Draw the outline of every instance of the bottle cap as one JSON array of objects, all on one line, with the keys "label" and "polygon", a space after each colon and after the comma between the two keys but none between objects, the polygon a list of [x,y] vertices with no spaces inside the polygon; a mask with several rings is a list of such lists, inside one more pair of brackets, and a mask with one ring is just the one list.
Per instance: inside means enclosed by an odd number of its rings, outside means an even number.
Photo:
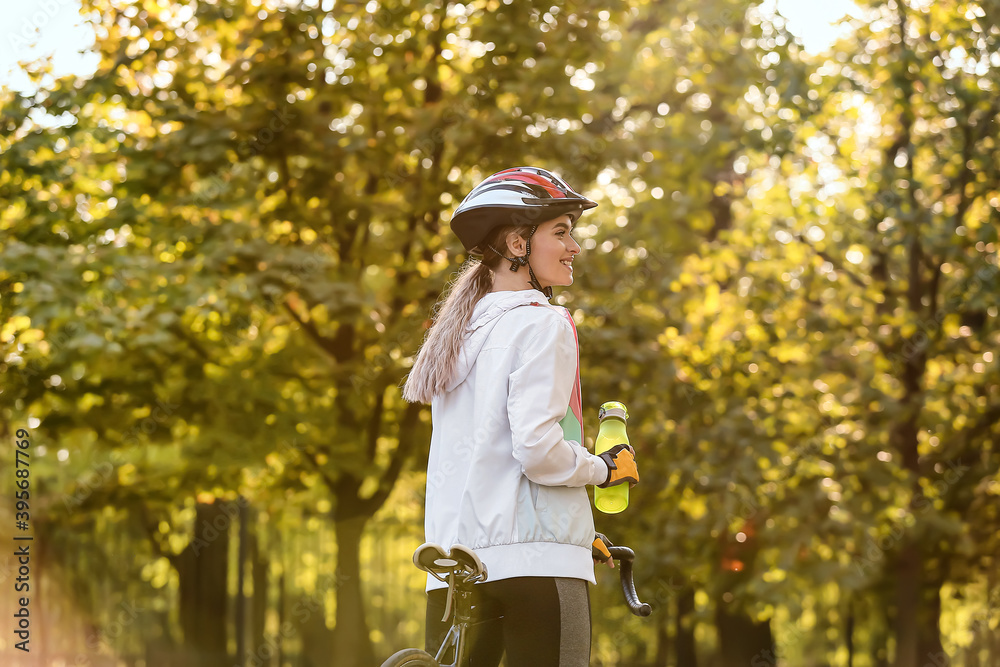
[{"label": "bottle cap", "polygon": [[609,401],[600,406],[598,417],[602,421],[606,418],[612,417],[626,421],[628,418],[627,408],[623,403],[614,401]]}]

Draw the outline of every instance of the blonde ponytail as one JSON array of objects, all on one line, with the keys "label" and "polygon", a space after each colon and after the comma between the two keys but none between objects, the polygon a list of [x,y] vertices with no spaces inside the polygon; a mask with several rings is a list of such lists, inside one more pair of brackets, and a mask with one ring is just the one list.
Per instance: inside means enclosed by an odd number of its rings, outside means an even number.
[{"label": "blonde ponytail", "polygon": [[405,400],[412,402],[430,403],[435,395],[443,393],[453,378],[464,341],[467,328],[477,304],[492,289],[494,272],[502,261],[502,257],[490,248],[500,248],[501,243],[506,251],[506,236],[513,231],[527,239],[531,226],[518,225],[496,228],[480,245],[485,251],[482,261],[470,260],[463,266],[437,306],[434,321],[420,350],[403,388],[402,395]]},{"label": "blonde ponytail", "polygon": [[493,271],[480,261],[470,260],[464,265],[439,304],[437,316],[419,352],[416,360],[403,388],[403,398],[410,402],[430,403],[433,397],[443,391],[453,376],[464,339],[464,333],[477,304],[491,289],[493,282]]}]

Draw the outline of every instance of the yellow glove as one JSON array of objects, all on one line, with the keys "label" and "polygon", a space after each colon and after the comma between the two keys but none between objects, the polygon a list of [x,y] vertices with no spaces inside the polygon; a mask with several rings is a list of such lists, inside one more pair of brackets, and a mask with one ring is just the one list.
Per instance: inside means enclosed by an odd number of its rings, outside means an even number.
[{"label": "yellow glove", "polygon": [[595,561],[610,564],[613,568],[613,562],[609,547],[614,546],[606,536],[597,532],[595,538],[592,544],[592,556]]},{"label": "yellow glove", "polygon": [[617,485],[627,481],[633,488],[639,481],[639,477],[636,464],[634,451],[628,444],[618,444],[599,455],[607,463],[609,470],[608,480],[597,486],[604,488]]}]

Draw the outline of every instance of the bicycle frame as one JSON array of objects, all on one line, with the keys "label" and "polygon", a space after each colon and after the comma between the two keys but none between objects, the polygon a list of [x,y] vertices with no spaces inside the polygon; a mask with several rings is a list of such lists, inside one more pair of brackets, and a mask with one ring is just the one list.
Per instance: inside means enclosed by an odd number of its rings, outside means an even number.
[{"label": "bicycle frame", "polygon": [[[473,623],[471,603],[472,589],[476,583],[487,580],[486,568],[472,551],[460,545],[454,545],[452,551],[447,553],[438,545],[424,544],[414,553],[414,563],[421,569],[428,572],[437,579],[448,584],[448,596],[443,621],[450,621],[451,625],[434,657],[420,649],[403,649],[392,656],[383,663],[383,667],[462,667],[465,663],[469,629]],[[652,611],[650,605],[639,601],[632,577],[632,565],[635,555],[629,547],[611,546],[609,550],[613,558],[619,563],[621,588],[627,605],[634,615],[642,617],[648,616]],[[442,662],[449,655],[453,661],[449,663]]]},{"label": "bicycle frame", "polygon": [[[435,660],[443,667],[459,667],[464,659],[469,627],[472,622],[471,609],[468,599],[471,595],[471,591],[465,589],[461,582],[453,582],[453,588],[448,592],[452,599],[449,604],[454,605],[454,613],[452,619],[452,624],[435,656]],[[454,662],[450,663],[442,662],[453,649]]]}]

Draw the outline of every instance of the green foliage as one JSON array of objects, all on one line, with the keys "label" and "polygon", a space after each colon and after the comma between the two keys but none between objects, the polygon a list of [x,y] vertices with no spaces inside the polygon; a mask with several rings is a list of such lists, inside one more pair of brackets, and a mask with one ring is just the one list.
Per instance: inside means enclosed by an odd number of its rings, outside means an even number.
[{"label": "green foliage", "polygon": [[[610,537],[638,551],[638,579],[663,612],[646,625],[627,619],[608,581],[595,594],[596,661],[652,665],[681,593],[696,592],[693,619],[701,649],[711,651],[713,610],[726,608],[772,622],[784,660],[837,652],[823,637],[842,637],[848,615],[866,623],[858,641],[884,658],[890,615],[901,613],[899,561],[915,543],[933,590],[979,590],[996,571],[998,470],[997,297],[999,31],[995,3],[868,3],[852,37],[819,57],[806,54],[779,17],[748,1],[584,2],[555,8],[533,2],[270,4],[87,1],[102,61],[95,76],[0,98],[1,199],[0,324],[3,423],[19,428],[30,421],[48,450],[37,467],[48,525],[96,530],[95,517],[114,506],[150,561],[141,577],[164,608],[169,559],[190,544],[195,499],[249,497],[264,513],[311,505],[342,532],[370,521],[369,535],[398,534],[387,553],[406,552],[395,514],[413,521],[429,430],[428,411],[403,403],[398,392],[444,283],[466,257],[446,226],[450,211],[480,177],[517,163],[550,166],[601,204],[576,229],[583,248],[576,285],[556,295],[580,325],[588,435],[594,437],[597,405],[611,399],[627,402],[642,473],[623,534]],[[341,654],[372,662],[358,570],[375,557],[367,541],[358,564],[338,543],[337,584],[330,596]],[[373,583],[372,607],[419,638],[384,587]],[[313,523],[281,522],[279,533],[316,530]],[[380,651],[396,629],[374,627]],[[100,606],[86,585],[78,597]]]}]

